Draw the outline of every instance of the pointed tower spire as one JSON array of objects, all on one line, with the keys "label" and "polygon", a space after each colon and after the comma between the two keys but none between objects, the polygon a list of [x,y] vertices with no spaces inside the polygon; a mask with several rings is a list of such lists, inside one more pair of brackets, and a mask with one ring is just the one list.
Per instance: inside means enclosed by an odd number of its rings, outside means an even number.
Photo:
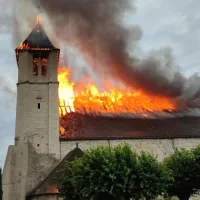
[{"label": "pointed tower spire", "polygon": [[28,36],[24,42],[20,44],[20,46],[16,49],[19,50],[40,50],[38,49],[47,50],[51,50],[56,49],[53,44],[52,44],[45,31],[42,24],[42,20],[40,16],[40,13],[42,13],[42,10],[40,6],[37,6],[38,10],[37,16],[36,18],[36,22],[37,22],[35,27],[32,31]]},{"label": "pointed tower spire", "polygon": [[35,27],[23,43],[23,44],[27,44],[29,47],[29,48],[34,50],[35,49],[55,49],[55,48],[46,34],[46,33],[41,23],[41,21],[40,19]]},{"label": "pointed tower spire", "polygon": [[41,7],[39,5],[38,8],[37,19],[37,23],[36,25],[32,31],[28,36],[25,41],[20,44],[16,49],[16,55],[17,63],[19,63],[19,53],[25,51],[50,51],[55,50],[59,52],[59,49],[54,46],[47,35],[43,27],[41,18],[40,18],[39,14],[42,13]]},{"label": "pointed tower spire", "polygon": [[36,20],[37,24],[42,24],[42,21],[40,17],[40,13],[42,13],[42,10],[40,5],[37,6],[38,11]]}]

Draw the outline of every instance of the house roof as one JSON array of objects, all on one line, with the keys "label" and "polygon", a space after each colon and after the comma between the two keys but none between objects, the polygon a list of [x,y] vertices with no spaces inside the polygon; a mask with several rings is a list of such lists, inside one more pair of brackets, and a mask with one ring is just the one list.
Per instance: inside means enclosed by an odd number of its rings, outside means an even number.
[{"label": "house roof", "polygon": [[75,148],[75,149],[68,153],[63,159],[49,174],[46,179],[45,179],[33,190],[29,193],[27,195],[27,200],[31,199],[31,197],[36,196],[44,195],[48,195],[59,194],[57,187],[58,179],[60,172],[60,171],[66,163],[67,162],[71,162],[77,158],[79,158],[83,156],[83,152],[78,148]]}]

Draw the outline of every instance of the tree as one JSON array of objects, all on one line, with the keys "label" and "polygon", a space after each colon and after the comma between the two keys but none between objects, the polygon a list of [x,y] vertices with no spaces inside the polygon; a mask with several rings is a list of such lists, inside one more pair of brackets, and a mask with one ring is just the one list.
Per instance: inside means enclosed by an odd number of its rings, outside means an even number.
[{"label": "tree", "polygon": [[61,194],[64,200],[70,199],[75,200],[83,200],[87,199],[94,200],[106,199],[121,200],[130,200],[131,198],[137,200],[144,197],[148,199],[153,198],[166,192],[167,184],[171,179],[169,171],[152,156],[148,154],[142,153],[140,156],[131,150],[130,146],[126,145],[111,148],[107,147],[100,147],[93,149],[87,150],[84,154],[82,158],[78,159],[71,163],[67,163],[61,172],[60,181],[58,186]]},{"label": "tree", "polygon": [[138,168],[137,155],[132,152],[128,145],[123,146],[119,146],[114,148],[105,147],[100,147],[93,149],[87,150],[84,154],[82,158],[78,159],[70,164],[66,165],[61,174],[61,178],[59,186],[59,190],[61,195],[64,199],[99,199],[102,193],[106,193],[112,196],[113,199],[130,199],[130,195],[135,186],[134,185],[134,177],[132,172],[133,170],[138,171],[137,166]]},{"label": "tree", "polygon": [[0,167],[0,200],[2,200],[3,191],[2,190],[2,169]]},{"label": "tree", "polygon": [[174,179],[174,183],[169,186],[168,192],[169,196],[176,196],[181,200],[188,200],[190,197],[198,192],[200,188],[200,146],[198,146],[198,147],[191,150],[182,149],[178,150],[176,150],[174,154],[173,153],[170,157],[166,158],[164,162],[168,168],[172,171],[172,174]]},{"label": "tree", "polygon": [[154,199],[160,195],[165,196],[167,193],[167,189],[168,187],[173,181],[172,175],[170,171],[165,165],[158,162],[156,158],[152,155],[148,153],[143,153],[139,156],[140,170],[140,180],[139,178],[140,185],[140,189],[139,191],[140,195],[140,199],[146,198],[144,199],[148,200],[150,199]]},{"label": "tree", "polygon": [[106,192],[101,192],[103,193],[99,193],[96,197],[95,200],[115,200],[115,199],[110,193]]}]

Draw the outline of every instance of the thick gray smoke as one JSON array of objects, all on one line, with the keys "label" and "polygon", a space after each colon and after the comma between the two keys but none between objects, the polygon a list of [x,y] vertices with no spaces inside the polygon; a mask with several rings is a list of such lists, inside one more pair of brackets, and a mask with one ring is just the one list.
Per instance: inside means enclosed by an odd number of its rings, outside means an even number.
[{"label": "thick gray smoke", "polygon": [[[193,100],[197,104],[200,91],[200,78],[197,76],[193,76],[188,80],[179,73],[178,68],[174,60],[171,50],[168,48],[151,52],[148,57],[142,58],[136,58],[133,53],[128,51],[128,45],[135,45],[142,35],[141,30],[137,27],[126,27],[122,21],[123,16],[128,12],[134,12],[135,8],[132,0],[52,0],[32,0],[35,5],[40,4],[42,8],[51,20],[52,25],[56,36],[59,37],[62,42],[71,43],[79,48],[97,72],[98,71],[102,71],[117,79],[120,78],[123,83],[129,87],[140,88],[149,93],[176,98],[192,105]],[[97,60],[99,64],[93,64],[93,60]]]},{"label": "thick gray smoke", "polygon": [[[1,7],[0,8],[0,33],[12,34],[13,43],[13,47],[15,48],[22,42],[22,38],[24,39],[32,28],[34,24],[32,22],[36,20],[32,17],[36,9],[32,5],[30,6],[29,5],[29,1],[19,0],[0,0]],[[31,7],[32,6],[32,8],[33,9],[28,9]]]},{"label": "thick gray smoke", "polygon": [[[167,48],[150,52],[149,56],[142,58],[137,58],[134,53],[134,47],[142,36],[142,32],[139,27],[128,27],[123,24],[123,16],[129,12],[135,12],[134,0],[34,0],[30,1],[24,0],[19,0],[14,3],[17,8],[21,10],[20,14],[13,14],[14,18],[12,22],[16,25],[12,30],[14,38],[23,37],[19,33],[25,32],[23,26],[31,27],[34,19],[30,13],[35,12],[35,8],[40,5],[44,13],[48,18],[52,28],[54,36],[64,44],[70,44],[79,48],[85,58],[95,71],[103,72],[107,77],[108,73],[113,79],[120,80],[127,86],[137,89],[143,89],[145,92],[157,95],[166,96],[177,100],[191,106],[193,105],[198,106],[198,100],[200,92],[200,79],[196,74],[188,79],[181,75],[175,62],[171,50]],[[24,24],[19,24],[19,22]]]}]

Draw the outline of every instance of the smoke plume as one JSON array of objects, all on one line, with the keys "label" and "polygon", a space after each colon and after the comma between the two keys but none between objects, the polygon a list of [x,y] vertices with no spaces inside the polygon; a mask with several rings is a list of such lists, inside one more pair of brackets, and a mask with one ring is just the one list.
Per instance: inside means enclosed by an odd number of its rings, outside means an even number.
[{"label": "smoke plume", "polygon": [[[32,0],[32,11],[30,4],[28,9],[23,9],[27,2],[26,0],[18,0],[22,3],[17,2],[16,6],[21,7],[22,13],[19,15],[28,21],[25,22],[30,25],[32,22],[28,17],[39,4],[49,20],[53,31],[54,36],[64,44],[70,44],[79,48],[85,58],[95,71],[101,72],[107,75],[108,73],[113,79],[120,80],[125,85],[137,89],[141,89],[147,93],[164,96],[175,99],[185,104],[198,106],[200,94],[200,78],[196,75],[186,79],[179,71],[178,66],[175,62],[171,49],[167,48],[150,52],[148,56],[141,58],[134,56],[134,48],[142,36],[142,32],[138,26],[126,26],[123,22],[123,17],[128,13],[135,12],[134,0]],[[14,29],[14,35],[17,39],[19,29]],[[15,17],[16,24],[18,27],[19,16]],[[133,52],[130,52],[130,45]]]},{"label": "smoke plume", "polygon": [[[179,72],[178,67],[174,60],[173,54],[169,48],[153,51],[145,58],[136,58],[133,53],[128,51],[128,45],[132,44],[134,46],[140,39],[142,35],[142,32],[139,27],[128,27],[123,24],[123,16],[128,12],[135,12],[134,2],[131,0],[86,0],[82,1],[78,0],[33,0],[34,5],[40,4],[42,8],[51,20],[55,35],[63,42],[71,44],[78,47],[84,55],[87,60],[95,69],[95,71],[101,71],[104,73],[112,75],[113,78],[120,79],[123,83],[129,87],[138,88],[150,93],[180,99],[191,104],[193,100],[198,98],[200,85],[199,84],[199,76],[192,77],[188,80]],[[98,61],[98,64],[93,64],[94,60]]]}]

